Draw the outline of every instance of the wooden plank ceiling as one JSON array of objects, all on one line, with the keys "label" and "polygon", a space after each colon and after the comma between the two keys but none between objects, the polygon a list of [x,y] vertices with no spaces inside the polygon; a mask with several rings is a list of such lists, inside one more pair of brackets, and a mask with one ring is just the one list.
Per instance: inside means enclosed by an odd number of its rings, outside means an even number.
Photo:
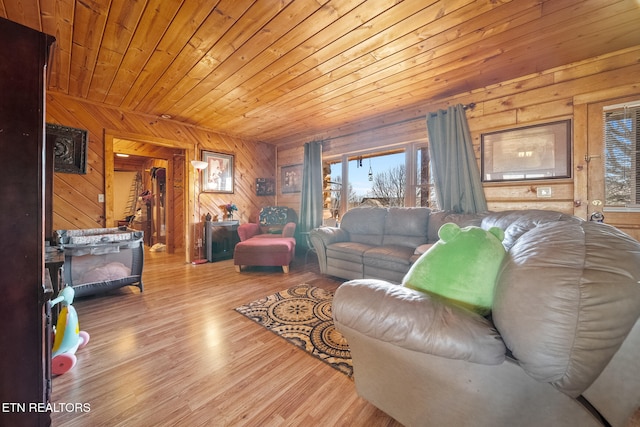
[{"label": "wooden plank ceiling", "polygon": [[0,0],[0,16],[55,36],[57,42],[50,72],[49,90],[134,112],[168,117],[249,140],[276,143],[373,120],[393,112],[416,110],[424,101],[460,93],[620,49],[640,45],[640,2],[633,0],[219,0]]}]

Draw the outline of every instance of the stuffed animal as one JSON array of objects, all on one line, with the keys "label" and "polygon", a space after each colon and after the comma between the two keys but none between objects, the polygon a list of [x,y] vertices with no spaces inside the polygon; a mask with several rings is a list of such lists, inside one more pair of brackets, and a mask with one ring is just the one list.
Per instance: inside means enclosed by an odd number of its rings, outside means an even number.
[{"label": "stuffed animal", "polygon": [[438,231],[439,241],[417,259],[405,276],[402,284],[407,287],[437,295],[485,316],[491,311],[496,280],[506,251],[501,242],[504,238],[504,232],[500,228],[492,227],[488,230],[473,226],[462,228],[452,223],[445,223]]}]

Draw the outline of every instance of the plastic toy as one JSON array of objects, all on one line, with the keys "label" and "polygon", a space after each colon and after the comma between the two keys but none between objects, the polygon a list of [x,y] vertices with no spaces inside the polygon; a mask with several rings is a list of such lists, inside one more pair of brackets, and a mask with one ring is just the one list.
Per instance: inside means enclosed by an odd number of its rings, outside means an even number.
[{"label": "plastic toy", "polygon": [[75,354],[77,350],[84,347],[88,342],[90,337],[88,333],[84,331],[80,331],[78,318],[76,310],[72,305],[75,293],[74,289],[69,285],[60,291],[57,298],[50,301],[51,307],[59,303],[63,304],[56,324],[52,354],[52,373],[55,375],[61,375],[67,372],[74,367],[77,361]]}]

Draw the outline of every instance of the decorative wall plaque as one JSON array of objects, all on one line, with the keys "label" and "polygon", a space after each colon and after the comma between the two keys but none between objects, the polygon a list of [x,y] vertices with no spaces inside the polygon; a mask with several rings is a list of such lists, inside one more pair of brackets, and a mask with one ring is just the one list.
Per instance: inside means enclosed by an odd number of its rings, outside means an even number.
[{"label": "decorative wall plaque", "polygon": [[46,141],[53,144],[54,158],[54,168],[55,172],[82,174],[86,174],[87,152],[87,130],[77,129],[60,125],[46,123]]}]

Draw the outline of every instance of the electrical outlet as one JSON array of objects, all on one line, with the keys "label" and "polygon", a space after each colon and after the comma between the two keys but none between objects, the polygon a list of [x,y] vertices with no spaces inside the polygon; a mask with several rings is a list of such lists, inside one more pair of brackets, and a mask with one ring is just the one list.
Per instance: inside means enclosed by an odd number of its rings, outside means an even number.
[{"label": "electrical outlet", "polygon": [[104,194],[99,194],[98,197],[98,201],[99,203],[103,203],[105,202],[105,198]]},{"label": "electrical outlet", "polygon": [[552,196],[552,191],[551,187],[537,187],[537,197],[540,198],[547,198]]},{"label": "electrical outlet", "polygon": [[197,240],[197,246],[198,248],[202,247],[202,240],[203,239],[199,238]]}]

